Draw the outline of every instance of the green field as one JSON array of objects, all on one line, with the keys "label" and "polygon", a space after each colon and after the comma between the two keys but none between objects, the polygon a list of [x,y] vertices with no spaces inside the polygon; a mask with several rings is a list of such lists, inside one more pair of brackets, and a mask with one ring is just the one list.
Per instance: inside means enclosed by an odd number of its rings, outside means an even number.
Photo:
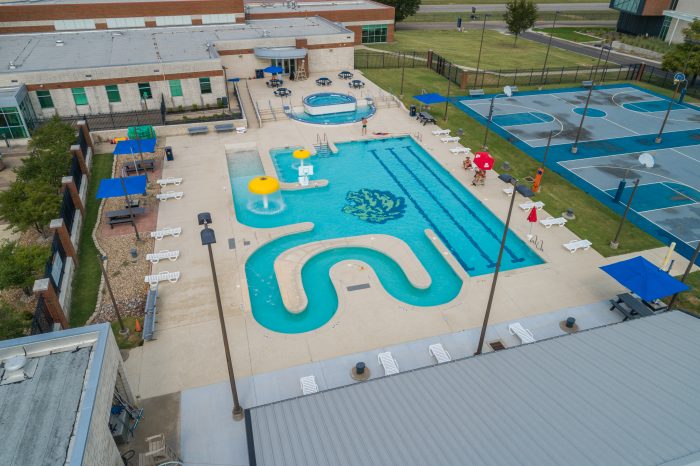
[{"label": "green field", "polygon": [[590,42],[597,42],[601,41],[601,38],[590,34],[584,33],[579,31],[580,28],[566,27],[559,27],[555,28],[535,28],[534,30],[538,32],[542,32],[553,35],[556,38],[577,42],[581,43]]},{"label": "green field", "polygon": [[[555,173],[548,171],[543,178],[542,191],[534,198],[544,202],[549,213],[555,216],[571,207],[577,216],[576,220],[567,223],[567,227],[580,237],[589,239],[593,244],[593,248],[605,256],[618,255],[662,246],[660,242],[630,223],[626,223],[622,231],[619,250],[614,251],[608,246],[615,233],[620,217],[615,213]],[[510,173],[519,178],[535,175],[539,163],[496,134],[492,133],[489,137],[489,149],[494,154],[498,166],[507,161],[511,167]],[[440,115],[438,123],[442,128],[449,128],[454,132],[461,128],[465,132],[460,143],[467,147],[477,148],[481,146],[485,130],[483,126],[452,105],[448,107],[448,122],[442,121],[443,109],[442,105],[432,111],[436,115]],[[447,80],[424,68],[418,69],[405,69],[404,92],[403,104],[410,105],[418,103],[410,96],[419,94],[423,90],[429,92],[447,93]],[[366,77],[393,94],[399,95],[400,79],[396,69],[371,69],[362,71]],[[492,176],[486,181],[490,183],[501,183]],[[562,247],[557,244],[544,244],[545,247]],[[459,91],[452,85],[452,94]]]},{"label": "green field", "polygon": [[[476,67],[481,37],[481,31],[472,31],[461,33],[456,31],[436,30],[395,31],[395,42],[390,44],[372,45],[371,49],[394,51],[425,51],[432,49],[455,64],[474,68]],[[526,40],[518,40],[516,47],[512,36],[507,36],[496,31],[486,30],[481,58],[480,69],[490,69],[541,68],[544,62],[547,46],[542,44]],[[571,66],[586,66],[595,64],[594,58],[551,47],[547,65],[552,67]]]},{"label": "green field", "polygon": [[[557,21],[616,21],[620,14],[615,10],[591,11],[581,10],[579,11],[568,11],[557,14]],[[418,13],[403,20],[405,22],[455,22],[459,16],[466,22],[470,21],[471,11],[466,11],[468,7],[465,4],[465,11],[461,12],[430,12]],[[483,11],[478,14],[487,14],[490,16],[486,21],[503,21],[503,11]],[[555,13],[551,11],[540,11],[537,17],[537,21],[553,21]]]},{"label": "green field", "polygon": [[94,157],[87,195],[86,215],[82,226],[79,247],[79,262],[74,279],[70,315],[70,326],[83,326],[95,309],[101,273],[97,256],[98,252],[92,238],[92,232],[97,220],[97,215],[100,203],[95,197],[99,183],[102,178],[110,178],[113,159],[112,154],[99,154]]}]

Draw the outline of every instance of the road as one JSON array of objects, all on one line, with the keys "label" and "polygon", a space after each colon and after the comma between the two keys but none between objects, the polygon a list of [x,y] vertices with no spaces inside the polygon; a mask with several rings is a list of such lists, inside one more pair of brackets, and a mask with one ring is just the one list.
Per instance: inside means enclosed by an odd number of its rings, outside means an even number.
[{"label": "road", "polygon": [[[471,8],[474,7],[479,11],[497,12],[506,11],[505,3],[501,4],[478,4],[473,4],[430,5],[421,5],[419,11],[421,13],[448,12],[471,12]],[[609,3],[553,3],[549,4],[538,4],[539,11],[604,11],[609,9]]]},{"label": "road", "polygon": [[[456,28],[456,22],[400,22],[395,25],[396,30],[442,29],[443,30]],[[557,21],[557,26],[584,27],[614,27],[617,21],[611,20],[588,20],[586,21]],[[489,29],[506,31],[506,24],[502,21],[488,21],[485,28]],[[467,21],[462,23],[464,29],[469,30],[481,30],[483,23],[478,21],[474,22]],[[534,27],[537,28],[551,27],[551,21],[537,21]]]}]

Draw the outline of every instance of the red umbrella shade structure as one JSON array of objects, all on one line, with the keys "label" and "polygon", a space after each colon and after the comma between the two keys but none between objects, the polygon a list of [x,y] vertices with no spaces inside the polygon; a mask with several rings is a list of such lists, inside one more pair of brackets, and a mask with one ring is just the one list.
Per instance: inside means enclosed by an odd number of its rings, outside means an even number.
[{"label": "red umbrella shade structure", "polygon": [[528,222],[530,222],[530,230],[528,236],[527,234],[528,239],[532,238],[532,225],[538,221],[537,215],[537,211],[536,207],[533,207],[530,211],[527,217]]},{"label": "red umbrella shade structure", "polygon": [[474,157],[473,163],[479,168],[486,171],[488,170],[492,170],[494,163],[494,158],[487,152],[477,152]]}]

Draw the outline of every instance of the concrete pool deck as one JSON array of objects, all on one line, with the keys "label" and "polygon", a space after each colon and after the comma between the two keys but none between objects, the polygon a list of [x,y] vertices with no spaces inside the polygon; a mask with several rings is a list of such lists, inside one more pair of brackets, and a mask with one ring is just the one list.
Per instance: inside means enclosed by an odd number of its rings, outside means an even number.
[{"label": "concrete pool deck", "polygon": [[[146,398],[225,381],[227,374],[207,252],[201,244],[196,217],[198,212],[210,211],[217,240],[213,247],[236,376],[246,377],[478,327],[482,323],[492,276],[467,277],[463,270],[459,275],[465,279],[460,295],[452,302],[431,308],[417,308],[399,302],[385,292],[372,269],[358,266],[360,261],[346,261],[333,267],[330,273],[338,292],[339,310],[322,328],[301,334],[281,334],[265,329],[254,320],[246,287],[245,262],[258,247],[282,235],[308,229],[308,223],[269,229],[254,229],[236,222],[225,151],[257,146],[267,175],[276,173],[268,151],[285,146],[312,147],[320,134],[335,142],[362,139],[360,123],[337,126],[316,126],[289,120],[279,120],[241,134],[212,134],[197,136],[167,136],[165,144],[173,148],[175,160],[165,164],[163,176],[184,177],[180,190],[185,196],[159,205],[158,228],[182,226],[182,236],[156,242],[156,250],[181,250],[178,261],[153,265],[153,273],[165,270],[182,272],[179,282],[160,284],[156,339],[132,350],[125,364],[134,394]],[[491,319],[492,325],[569,307],[582,306],[611,298],[625,289],[597,267],[637,255],[604,258],[592,249],[571,254],[561,245],[577,237],[566,228],[546,229],[538,224],[532,230],[544,244],[540,254],[545,264],[500,273]],[[373,140],[372,131],[401,135],[409,134],[500,219],[504,222],[510,198],[503,194],[503,184],[490,172],[485,186],[471,186],[472,172],[461,169],[462,157],[448,152],[454,144],[445,144],[430,133],[436,126],[421,126],[400,107],[380,108],[369,121],[368,138]],[[525,241],[529,228],[525,213],[515,208],[510,230]],[[288,85],[298,97],[324,88],[315,86],[313,75],[309,80]],[[649,260],[659,264],[667,249],[660,248],[642,253]],[[681,273],[688,261],[675,254],[674,273]],[[383,91],[356,73],[366,84],[366,91],[378,96]],[[260,79],[250,87],[255,102],[257,86],[271,94]],[[369,287],[348,291],[348,287],[369,283]],[[546,206],[539,217],[547,217]],[[556,218],[560,212],[548,212]]]}]

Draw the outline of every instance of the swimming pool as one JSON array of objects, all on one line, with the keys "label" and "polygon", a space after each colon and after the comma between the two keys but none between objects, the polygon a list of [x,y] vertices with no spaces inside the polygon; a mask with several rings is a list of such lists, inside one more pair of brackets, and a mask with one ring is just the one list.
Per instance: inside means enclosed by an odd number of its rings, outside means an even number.
[{"label": "swimming pool", "polygon": [[352,96],[346,94],[332,93],[317,93],[304,97],[303,104],[305,112],[310,115],[323,115],[336,113],[353,112],[357,109],[357,100]]},{"label": "swimming pool", "polygon": [[[337,143],[338,153],[328,157],[312,157],[305,162],[314,165],[314,179],[328,179],[327,187],[285,192],[281,194],[286,208],[276,215],[258,215],[246,208],[255,197],[246,190],[251,176],[231,176],[234,204],[238,220],[252,227],[267,228],[303,222],[313,222],[314,230],[282,237],[263,246],[251,255],[245,267],[253,313],[256,320],[270,330],[285,333],[301,333],[321,327],[332,318],[338,307],[337,295],[329,276],[329,268],[341,260],[362,260],[373,268],[386,291],[399,301],[418,306],[432,306],[447,303],[456,297],[463,282],[423,231],[432,229],[468,274],[474,276],[493,272],[504,226],[500,221],[410,137]],[[302,244],[328,239],[369,234],[386,234],[398,237],[409,245],[432,278],[432,285],[425,289],[414,288],[395,261],[374,250],[352,247],[328,250],[311,258],[302,269],[302,280],[309,304],[304,312],[293,314],[284,309],[273,266],[276,258],[285,251]],[[514,235],[509,235],[501,269],[506,270],[542,263],[541,259],[527,245]],[[292,157],[293,148],[284,148],[271,153],[281,181],[296,181],[298,161]]]}]

